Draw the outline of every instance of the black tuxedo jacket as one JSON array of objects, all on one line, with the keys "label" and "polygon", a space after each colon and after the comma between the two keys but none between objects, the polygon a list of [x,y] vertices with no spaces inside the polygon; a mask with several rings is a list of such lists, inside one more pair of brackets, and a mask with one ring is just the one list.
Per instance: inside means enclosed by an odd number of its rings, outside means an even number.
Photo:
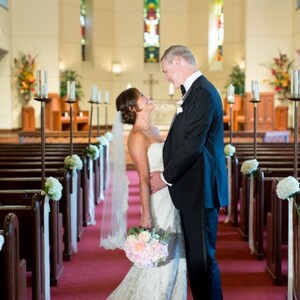
[{"label": "black tuxedo jacket", "polygon": [[218,92],[214,86],[202,75],[194,82],[189,90],[183,98],[182,112],[178,113],[170,129],[164,145],[163,152],[164,170],[163,174],[167,182],[172,183],[172,185],[169,189],[174,205],[181,210],[187,210],[203,208],[213,208],[228,205],[228,197],[227,174],[225,162],[224,145],[223,112],[221,99]]}]

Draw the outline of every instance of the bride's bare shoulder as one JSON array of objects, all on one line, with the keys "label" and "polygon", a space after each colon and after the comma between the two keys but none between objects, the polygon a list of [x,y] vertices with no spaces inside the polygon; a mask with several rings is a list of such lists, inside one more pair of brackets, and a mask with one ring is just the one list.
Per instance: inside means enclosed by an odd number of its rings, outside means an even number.
[{"label": "bride's bare shoulder", "polygon": [[148,143],[148,137],[141,131],[131,130],[128,136],[127,143],[127,144],[129,148],[137,146],[142,146],[147,147]]}]

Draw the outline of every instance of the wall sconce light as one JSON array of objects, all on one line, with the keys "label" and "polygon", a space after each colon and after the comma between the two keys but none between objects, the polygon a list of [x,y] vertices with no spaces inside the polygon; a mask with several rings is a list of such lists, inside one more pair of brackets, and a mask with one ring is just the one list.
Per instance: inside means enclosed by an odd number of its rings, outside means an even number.
[{"label": "wall sconce light", "polygon": [[239,65],[240,69],[244,70],[245,68],[245,60],[243,57],[239,63]]},{"label": "wall sconce light", "polygon": [[118,75],[122,72],[122,68],[120,63],[112,63],[112,72],[117,75]]},{"label": "wall sconce light", "polygon": [[65,70],[65,66],[63,61],[61,58],[59,61],[59,69],[60,71],[64,71]]}]

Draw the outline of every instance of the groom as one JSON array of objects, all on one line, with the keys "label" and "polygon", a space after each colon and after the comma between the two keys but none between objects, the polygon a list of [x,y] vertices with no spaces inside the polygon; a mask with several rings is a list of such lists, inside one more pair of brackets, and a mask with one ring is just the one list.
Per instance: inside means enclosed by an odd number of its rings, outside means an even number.
[{"label": "groom", "polygon": [[177,110],[177,114],[171,125],[163,150],[164,169],[163,173],[157,172],[151,173],[151,193],[156,192],[168,184],[171,197],[175,206],[180,210],[185,242],[189,279],[194,300],[222,300],[222,293],[220,273],[215,256],[219,208],[227,205],[228,195],[224,152],[223,129],[223,116],[221,99],[217,90],[199,71],[193,54],[186,46],[178,46],[172,46],[166,50],[161,59],[161,67],[167,81],[173,83],[176,88],[181,88],[187,90],[182,99],[181,108]]}]

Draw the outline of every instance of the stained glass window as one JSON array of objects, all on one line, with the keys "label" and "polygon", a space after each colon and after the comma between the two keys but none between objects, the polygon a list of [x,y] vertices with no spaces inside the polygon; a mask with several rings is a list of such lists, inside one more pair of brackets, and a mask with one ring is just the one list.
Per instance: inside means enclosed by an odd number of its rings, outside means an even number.
[{"label": "stained glass window", "polygon": [[209,66],[211,71],[217,71],[222,70],[223,54],[224,30],[224,19],[223,4],[223,0],[210,0],[209,11],[209,48],[208,46],[209,52]]},{"label": "stained glass window", "polygon": [[217,23],[218,35],[218,47],[216,55],[216,60],[218,61],[222,61],[223,59],[223,50],[224,32],[224,21],[223,4],[223,0],[218,0],[216,4]]},{"label": "stained glass window", "polygon": [[86,59],[86,22],[86,5],[85,0],[81,0],[80,16],[81,34],[81,53],[82,61],[85,61]]},{"label": "stained glass window", "polygon": [[144,62],[159,62],[160,34],[159,36],[160,14],[160,0],[144,0]]},{"label": "stained glass window", "polygon": [[8,0],[0,0],[0,6],[4,7],[4,8],[8,9]]}]

